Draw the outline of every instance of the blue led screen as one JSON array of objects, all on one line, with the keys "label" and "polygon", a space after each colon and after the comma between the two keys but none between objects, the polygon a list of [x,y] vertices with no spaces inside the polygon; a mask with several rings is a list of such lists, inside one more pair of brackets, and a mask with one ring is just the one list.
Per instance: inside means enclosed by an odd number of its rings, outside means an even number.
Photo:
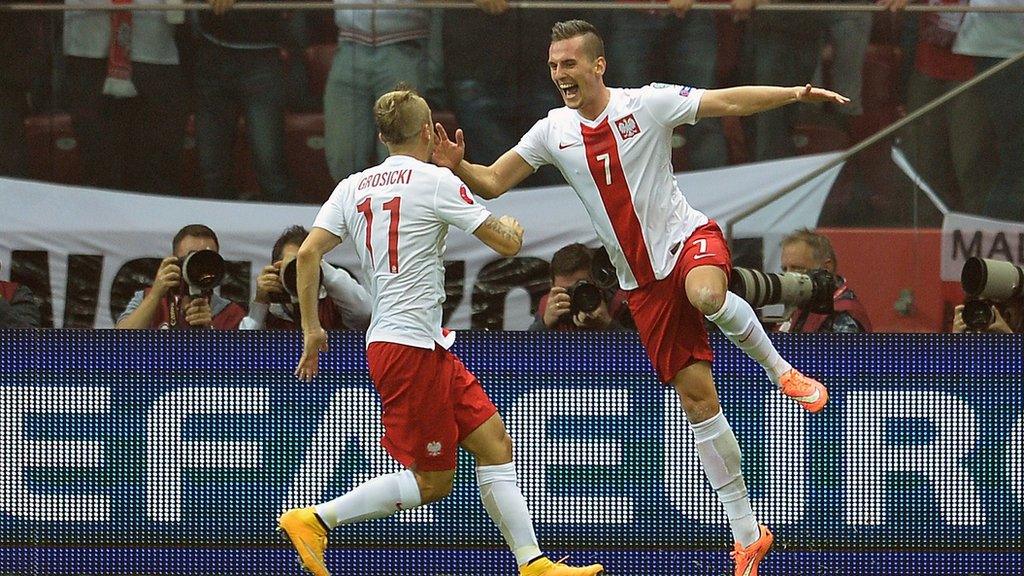
[{"label": "blue led screen", "polygon": [[[379,446],[379,403],[367,376],[361,334],[334,333],[317,382],[301,384],[290,375],[302,346],[298,334],[77,331],[0,331],[0,574],[297,574],[291,553],[274,529],[276,516],[288,507],[332,499],[361,481],[397,468]],[[715,374],[725,411],[744,450],[744,466],[756,513],[776,531],[777,543],[767,574],[994,574],[1012,572],[1021,564],[1024,439],[1022,395],[1022,341],[1019,336],[963,335],[775,335],[779,350],[797,366],[829,384],[833,402],[821,415],[806,414],[775,392],[759,366],[717,336]],[[611,574],[721,574],[728,562],[729,530],[712,491],[706,486],[676,397],[658,382],[634,334],[461,333],[454,349],[495,399],[515,443],[518,472],[544,548],[583,561],[602,560]],[[469,457],[463,453],[452,497],[429,507],[332,531],[328,564],[336,574],[513,574],[512,558],[480,504]]]}]

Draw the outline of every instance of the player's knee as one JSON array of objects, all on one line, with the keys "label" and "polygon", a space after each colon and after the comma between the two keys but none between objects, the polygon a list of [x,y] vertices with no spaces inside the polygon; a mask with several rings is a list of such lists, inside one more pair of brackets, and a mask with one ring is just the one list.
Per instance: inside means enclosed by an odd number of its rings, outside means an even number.
[{"label": "player's knee", "polygon": [[684,411],[689,422],[696,424],[707,420],[717,415],[720,410],[720,406],[717,398],[703,398],[683,396],[681,399]]},{"label": "player's knee", "polygon": [[721,309],[725,301],[726,296],[725,291],[709,286],[702,286],[697,288],[695,296],[691,300],[691,304],[706,316],[712,315]]},{"label": "player's knee", "polygon": [[506,459],[510,461],[513,453],[513,445],[511,437],[506,430],[499,442],[498,449],[499,454],[501,455],[503,460]]},{"label": "player's knee", "polygon": [[453,488],[453,475],[427,475],[417,474],[417,483],[419,487],[422,505],[442,500],[450,494]]}]

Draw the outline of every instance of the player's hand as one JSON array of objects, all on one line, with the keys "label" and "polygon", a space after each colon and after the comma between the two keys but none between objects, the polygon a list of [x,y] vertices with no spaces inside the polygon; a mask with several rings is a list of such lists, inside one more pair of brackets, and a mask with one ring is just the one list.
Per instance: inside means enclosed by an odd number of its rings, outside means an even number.
[{"label": "player's hand", "polygon": [[952,325],[952,331],[955,333],[962,333],[966,331],[966,325],[964,321],[962,316],[962,312],[965,306],[961,304],[954,307],[954,313]]},{"label": "player's hand", "polygon": [[732,18],[733,22],[737,22],[749,19],[752,10],[760,3],[767,3],[768,0],[731,0]]},{"label": "player's hand", "polygon": [[189,326],[204,327],[208,328],[212,327],[213,315],[209,302],[206,298],[197,298],[189,301],[184,310],[185,321]]},{"label": "player's hand", "polygon": [[179,260],[177,257],[171,256],[162,260],[156,274],[153,285],[153,290],[158,296],[162,297],[168,293],[176,291],[179,287],[181,282],[181,270],[178,264]]},{"label": "player's hand", "polygon": [[604,330],[611,324],[612,320],[605,302],[601,302],[601,304],[593,311],[589,313],[581,311],[576,314],[573,318],[574,324],[578,327],[591,330]]},{"label": "player's hand", "polygon": [[669,7],[675,14],[679,18],[683,18],[691,7],[694,5],[695,0],[668,0]]},{"label": "player's hand", "polygon": [[883,7],[887,8],[890,12],[896,12],[904,9],[911,0],[876,0],[876,4]]},{"label": "player's hand", "polygon": [[571,300],[566,289],[561,287],[552,287],[549,293],[543,317],[544,324],[549,328],[553,328],[560,322],[562,317],[570,312]]},{"label": "player's hand", "polygon": [[1013,331],[1001,314],[998,307],[992,305],[992,309],[994,316],[994,321],[987,327],[986,331],[992,333],[1001,333],[1012,334]]},{"label": "player's hand", "polygon": [[283,294],[285,291],[280,279],[280,274],[281,260],[263,268],[260,275],[257,279],[257,290],[254,299],[257,302],[269,304],[271,300],[271,296],[275,294]]},{"label": "player's hand", "polygon": [[221,15],[227,12],[231,8],[232,8],[236,0],[207,0],[209,5],[211,6],[212,10],[215,15]]},{"label": "player's hand", "polygon": [[842,95],[835,92],[807,84],[804,86],[795,88],[798,102],[830,102],[843,105],[849,103],[850,99]]},{"label": "player's hand", "polygon": [[294,373],[297,379],[307,382],[311,382],[318,372],[318,357],[320,352],[326,352],[328,349],[328,339],[327,334],[323,328],[318,329],[304,333],[304,348],[300,359]]},{"label": "player's hand", "polygon": [[435,165],[453,170],[462,162],[465,152],[465,148],[464,135],[462,129],[457,129],[455,133],[455,143],[450,140],[444,128],[440,123],[435,123],[435,130],[437,138],[432,160]]},{"label": "player's hand", "polygon": [[475,5],[485,13],[493,15],[501,14],[508,10],[508,4],[507,0],[473,0]]}]

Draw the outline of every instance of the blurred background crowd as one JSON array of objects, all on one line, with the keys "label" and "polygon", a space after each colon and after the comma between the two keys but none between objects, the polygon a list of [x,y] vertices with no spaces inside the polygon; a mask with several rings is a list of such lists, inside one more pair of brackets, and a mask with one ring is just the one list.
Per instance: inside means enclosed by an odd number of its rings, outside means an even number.
[{"label": "blurred background crowd", "polygon": [[[468,134],[468,159],[489,164],[550,109],[562,105],[545,66],[551,23],[571,18],[586,18],[603,31],[608,49],[607,85],[630,87],[657,81],[700,87],[724,87],[743,84],[824,85],[852,98],[851,106],[789,106],[746,119],[714,120],[679,128],[672,147],[675,170],[698,170],[835,150],[845,150],[1005,59],[1024,51],[1024,15],[904,11],[909,0],[879,0],[885,11],[758,12],[758,0],[732,0],[723,11],[688,10],[693,0],[671,0],[675,10],[509,10],[504,0],[475,0],[475,9],[243,10],[232,0],[206,0],[211,10],[0,12],[0,176],[187,197],[313,204],[323,202],[339,180],[384,158],[369,111],[376,97],[402,81],[420,90],[449,132],[460,126]],[[847,161],[818,220],[819,227],[940,226],[943,214],[888,160],[895,144],[942,201],[954,211],[1024,222],[1024,65],[1020,61]],[[835,266],[836,255],[810,235],[788,237],[785,246],[806,246],[818,267]],[[614,317],[619,302],[609,293],[600,327],[628,327],[628,320]],[[1017,5],[1022,0],[916,0],[916,4]],[[849,310],[834,326],[870,331],[870,321]],[[531,186],[561,184],[558,172],[541,170],[526,182]],[[573,269],[558,271],[552,260],[552,287],[569,288]],[[557,326],[541,304],[534,330]],[[102,0],[68,0],[68,4],[97,4]],[[159,4],[167,0],[135,0],[139,4]]]}]

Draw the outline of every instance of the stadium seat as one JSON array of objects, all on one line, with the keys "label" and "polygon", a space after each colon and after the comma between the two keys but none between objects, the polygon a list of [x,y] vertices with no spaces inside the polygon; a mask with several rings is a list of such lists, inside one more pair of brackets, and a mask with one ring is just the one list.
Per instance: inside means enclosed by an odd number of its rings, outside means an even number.
[{"label": "stadium seat", "polygon": [[70,117],[67,113],[55,113],[28,117],[24,122],[27,142],[28,162],[28,174],[31,178],[49,182],[75,184],[80,183],[82,175],[77,142]]},{"label": "stadium seat", "polygon": [[319,44],[310,46],[305,50],[304,57],[307,70],[309,77],[309,87],[311,93],[319,96],[323,95],[328,75],[330,71],[337,45],[335,44]]},{"label": "stadium seat", "polygon": [[793,140],[797,155],[807,155],[847,149],[849,143],[849,138],[843,130],[833,126],[814,124],[800,124],[793,129]]},{"label": "stadium seat", "polygon": [[870,44],[866,52],[863,70],[862,99],[865,110],[896,106],[900,99],[898,90],[902,55],[900,49],[896,46],[880,44]]},{"label": "stadium seat", "polygon": [[437,110],[432,112],[433,119],[436,123],[440,123],[444,127],[446,132],[453,138],[458,125],[457,119],[453,111],[445,110]]},{"label": "stadium seat", "polygon": [[319,113],[294,113],[286,115],[286,155],[289,172],[296,188],[296,195],[300,202],[322,203],[328,198],[335,185],[327,167],[324,149],[324,116]]}]

